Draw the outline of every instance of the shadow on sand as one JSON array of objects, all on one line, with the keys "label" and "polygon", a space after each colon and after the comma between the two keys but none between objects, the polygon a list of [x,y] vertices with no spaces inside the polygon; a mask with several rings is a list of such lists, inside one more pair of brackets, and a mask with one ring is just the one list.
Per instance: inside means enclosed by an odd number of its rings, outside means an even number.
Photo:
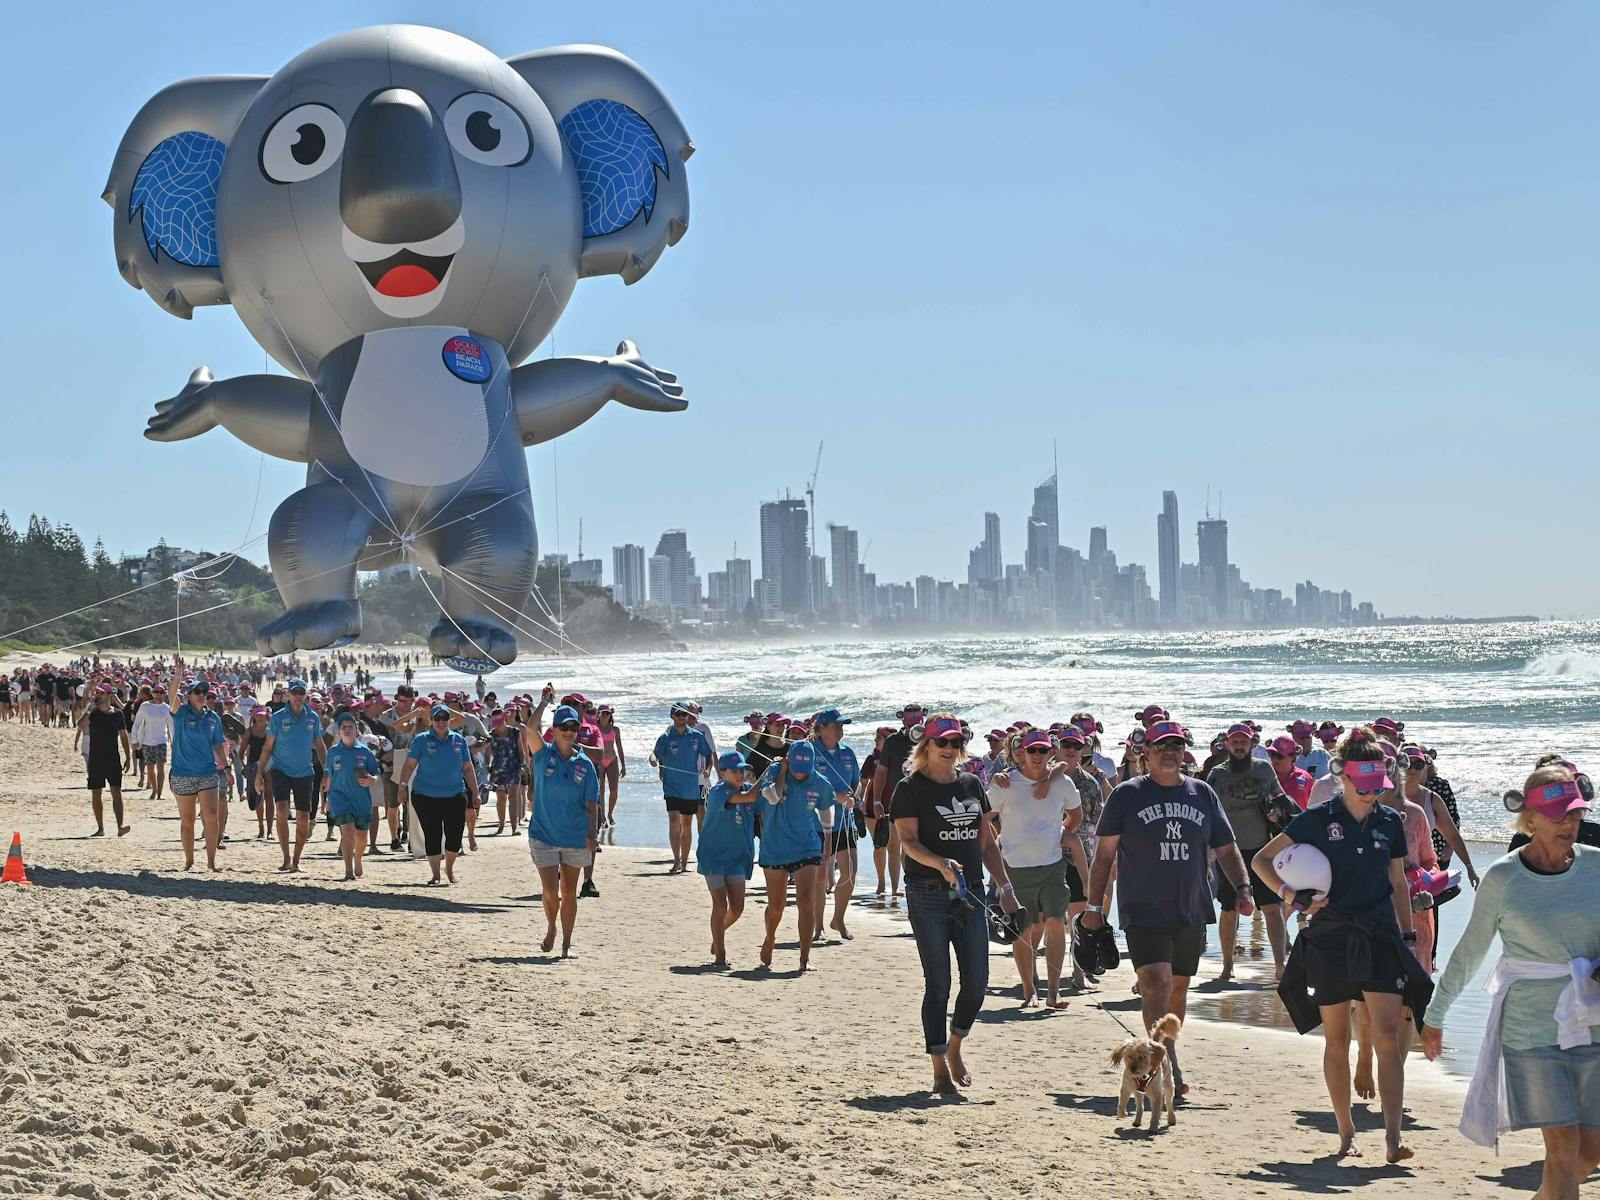
[{"label": "shadow on sand", "polygon": [[380,891],[339,887],[200,875],[168,876],[149,871],[125,872],[36,867],[30,874],[36,886],[47,888],[100,888],[134,895],[240,904],[289,905],[339,904],[347,907],[417,912],[461,914],[492,914],[513,910],[506,907],[453,901],[431,890],[419,895],[398,894],[389,888]]}]

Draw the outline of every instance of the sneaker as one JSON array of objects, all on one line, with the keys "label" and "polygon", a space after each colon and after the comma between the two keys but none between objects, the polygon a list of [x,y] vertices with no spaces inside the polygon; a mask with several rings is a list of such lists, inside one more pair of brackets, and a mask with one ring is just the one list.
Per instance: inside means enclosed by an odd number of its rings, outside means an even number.
[{"label": "sneaker", "polygon": [[592,881],[585,881],[580,890],[579,894],[580,898],[598,898],[600,894],[598,890]]}]

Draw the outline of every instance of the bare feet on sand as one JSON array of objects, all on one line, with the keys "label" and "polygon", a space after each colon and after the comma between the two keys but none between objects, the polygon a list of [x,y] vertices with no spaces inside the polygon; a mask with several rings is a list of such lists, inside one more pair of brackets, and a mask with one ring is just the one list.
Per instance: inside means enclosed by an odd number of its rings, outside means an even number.
[{"label": "bare feet on sand", "polygon": [[1387,1142],[1386,1162],[1392,1165],[1414,1158],[1414,1153],[1410,1148],[1399,1142]]},{"label": "bare feet on sand", "polygon": [[118,828],[118,837],[126,836],[131,830],[131,825],[124,825]]},{"label": "bare feet on sand", "polygon": [[1048,1008],[1054,1010],[1065,1010],[1071,1002],[1061,998],[1057,993],[1050,992],[1044,1005]]},{"label": "bare feet on sand", "polygon": [[945,1056],[951,1079],[960,1087],[970,1087],[972,1083],[972,1078],[965,1066],[959,1050],[953,1044]]},{"label": "bare feet on sand", "polygon": [[553,950],[557,936],[555,927],[551,926],[548,930],[546,936],[541,943],[541,950],[546,953],[550,953]]},{"label": "bare feet on sand", "polygon": [[1370,1064],[1359,1064],[1353,1079],[1353,1086],[1355,1093],[1358,1098],[1371,1100],[1376,1096],[1376,1090]]},{"label": "bare feet on sand", "polygon": [[853,940],[853,934],[849,932],[845,925],[841,920],[830,923],[830,928],[834,929],[839,935],[842,940],[847,941]]},{"label": "bare feet on sand", "polygon": [[1340,1158],[1353,1157],[1362,1157],[1362,1151],[1354,1143],[1356,1132],[1353,1126],[1348,1129],[1339,1129],[1340,1140],[1339,1149],[1336,1157]]}]

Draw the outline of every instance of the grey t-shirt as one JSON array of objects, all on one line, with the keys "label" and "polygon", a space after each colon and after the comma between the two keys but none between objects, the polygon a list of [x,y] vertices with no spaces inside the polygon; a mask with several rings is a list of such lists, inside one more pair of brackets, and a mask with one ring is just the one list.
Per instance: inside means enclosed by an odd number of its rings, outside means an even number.
[{"label": "grey t-shirt", "polygon": [[1267,822],[1264,810],[1266,803],[1271,797],[1284,794],[1270,763],[1251,758],[1237,771],[1231,760],[1216,767],[1207,775],[1206,781],[1216,793],[1231,826],[1238,844],[1244,851],[1253,852],[1269,843],[1276,833]]}]

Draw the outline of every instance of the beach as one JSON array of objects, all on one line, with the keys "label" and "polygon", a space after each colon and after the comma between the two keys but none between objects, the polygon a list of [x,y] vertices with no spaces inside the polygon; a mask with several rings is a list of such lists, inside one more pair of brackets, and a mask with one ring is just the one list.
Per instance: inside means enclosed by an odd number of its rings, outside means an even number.
[{"label": "beach", "polygon": [[1138,1012],[1126,966],[1063,1013],[1019,1012],[1009,956],[991,955],[991,993],[967,1049],[975,1083],[961,1103],[931,1100],[917,1019],[921,975],[905,924],[863,905],[852,919],[856,940],[818,949],[811,974],[796,977],[792,909],[769,976],[755,971],[762,893],[729,935],[732,971],[708,968],[707,897],[697,876],[668,877],[661,852],[608,847],[600,858],[601,898],[581,902],[573,960],[541,955],[538,885],[520,837],[482,838],[451,889],[424,889],[425,867],[395,855],[369,859],[366,880],[344,885],[330,847],[315,833],[301,877],[276,876],[277,850],[253,842],[254,818],[234,805],[224,874],[183,874],[173,807],[130,792],[131,834],[96,840],[66,733],[9,726],[0,731],[5,827],[22,831],[33,888],[0,887],[6,959],[0,994],[0,1194],[100,1197],[383,1196],[417,1200],[502,1194],[545,1197],[1048,1195],[1140,1197],[1182,1190],[1253,1196],[1356,1192],[1379,1197],[1422,1184],[1459,1197],[1536,1188],[1538,1136],[1508,1135],[1497,1158],[1456,1134],[1463,1082],[1413,1055],[1407,1076],[1409,1168],[1385,1167],[1376,1105],[1357,1104],[1365,1159],[1339,1164],[1320,1074],[1321,1040],[1195,1018],[1179,1042],[1192,1090],[1173,1130],[1152,1136],[1113,1118],[1118,1076],[1108,1056],[1124,1035],[1096,1002],[1133,1024]]}]

